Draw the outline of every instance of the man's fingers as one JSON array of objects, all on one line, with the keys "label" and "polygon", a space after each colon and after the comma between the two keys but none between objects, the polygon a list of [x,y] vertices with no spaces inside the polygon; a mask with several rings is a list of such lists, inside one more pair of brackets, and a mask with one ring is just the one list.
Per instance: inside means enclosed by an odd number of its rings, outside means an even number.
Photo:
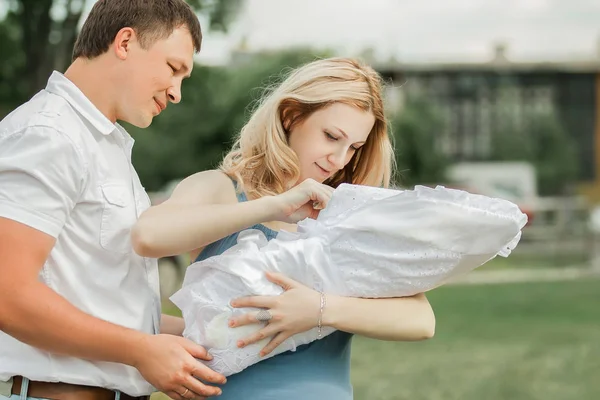
[{"label": "man's fingers", "polygon": [[186,400],[179,394],[175,392],[171,391],[166,391],[168,392],[164,392],[168,397],[174,400]]},{"label": "man's fingers", "polygon": [[189,340],[185,339],[184,338],[183,345],[186,351],[195,358],[200,359],[207,361],[211,361],[213,357],[209,354],[205,348]]},{"label": "man's fingers", "polygon": [[[217,387],[206,385],[191,375],[187,380],[184,386],[190,390],[196,396],[217,396],[221,394],[222,390]],[[211,379],[207,378],[213,375],[208,373],[207,377],[203,376],[197,376],[202,379],[207,380]]]},{"label": "man's fingers", "polygon": [[225,376],[219,373],[214,371],[205,365],[200,362],[196,361],[197,363],[190,376],[198,378],[211,383],[223,384],[227,381]]}]

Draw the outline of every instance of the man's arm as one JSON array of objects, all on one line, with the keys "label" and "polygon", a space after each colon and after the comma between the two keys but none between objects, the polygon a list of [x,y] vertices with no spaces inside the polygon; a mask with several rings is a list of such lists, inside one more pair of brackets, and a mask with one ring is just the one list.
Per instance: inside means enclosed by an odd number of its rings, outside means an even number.
[{"label": "man's arm", "polygon": [[94,360],[111,361],[135,366],[141,347],[149,335],[100,320],[86,314],[79,310],[62,297],[38,280],[38,275],[55,242],[54,238],[33,228],[6,218],[0,218],[0,296],[0,329],[21,341],[50,352]]},{"label": "man's arm", "polygon": [[169,335],[149,335],[98,319],[79,310],[58,294],[38,280],[38,275],[55,242],[53,237],[18,222],[0,217],[0,316],[0,329],[20,341],[49,352],[85,359],[122,363],[136,367],[148,381],[160,390],[173,393],[183,386],[198,394],[213,395],[220,393],[220,389],[204,385],[193,376],[195,375],[211,382],[222,383],[226,379],[193,358],[210,359],[205,349],[181,337]]},{"label": "man's arm", "polygon": [[221,390],[202,384],[194,375],[210,382],[223,382],[224,378],[195,359],[208,359],[205,349],[181,337],[169,335],[150,335],[107,322],[82,312],[39,280],[39,274],[70,214],[86,185],[88,158],[70,137],[58,130],[43,124],[25,127],[23,131],[7,132],[0,135],[0,329],[20,341],[49,352],[84,359],[115,362],[130,365],[138,369],[144,378],[158,389],[167,393],[183,392],[185,387],[200,395],[214,395]]}]

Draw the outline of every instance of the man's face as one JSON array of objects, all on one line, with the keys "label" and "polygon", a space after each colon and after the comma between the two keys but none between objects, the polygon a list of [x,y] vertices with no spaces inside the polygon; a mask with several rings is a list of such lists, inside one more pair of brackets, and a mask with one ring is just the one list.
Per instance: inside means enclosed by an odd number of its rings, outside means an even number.
[{"label": "man's face", "polygon": [[133,41],[127,56],[125,69],[122,82],[123,91],[117,102],[117,119],[128,122],[135,126],[143,128],[149,126],[153,118],[166,108],[169,102],[178,103],[181,99],[181,85],[184,78],[189,77],[193,67],[194,46],[191,35],[186,27],[181,27],[174,30],[170,36],[165,39],[160,39],[151,44],[147,49],[143,49],[137,41]]}]

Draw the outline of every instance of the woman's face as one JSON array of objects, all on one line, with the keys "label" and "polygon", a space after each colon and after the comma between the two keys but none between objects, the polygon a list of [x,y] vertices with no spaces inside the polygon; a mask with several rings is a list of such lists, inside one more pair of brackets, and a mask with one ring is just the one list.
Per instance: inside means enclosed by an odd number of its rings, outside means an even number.
[{"label": "woman's face", "polygon": [[298,183],[310,178],[322,183],[344,167],[350,160],[354,154],[365,142],[375,123],[375,119],[372,113],[347,104],[335,103],[315,112],[292,129],[289,136],[289,144],[298,156],[300,164],[300,178]]}]

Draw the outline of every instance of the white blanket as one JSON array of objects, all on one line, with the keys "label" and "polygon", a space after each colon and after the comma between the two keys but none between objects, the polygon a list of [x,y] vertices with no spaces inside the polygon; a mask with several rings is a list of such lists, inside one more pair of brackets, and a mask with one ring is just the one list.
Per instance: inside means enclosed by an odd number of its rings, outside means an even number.
[{"label": "white blanket", "polygon": [[[239,349],[235,341],[261,328],[259,324],[229,329],[227,323],[230,316],[246,313],[252,309],[233,309],[228,305],[232,299],[249,295],[279,295],[283,289],[265,279],[265,271],[279,272],[312,288],[336,295],[373,298],[409,296],[436,288],[451,279],[477,268],[497,255],[508,256],[518,243],[527,218],[512,202],[441,187],[433,189],[420,186],[404,191],[343,184],[335,190],[332,199],[316,220],[307,219],[299,223],[297,233],[283,232],[269,242],[260,230],[248,230],[240,233],[237,244],[224,253],[193,264],[187,270],[182,289],[170,298],[182,311],[186,326],[184,336],[208,349],[214,358],[208,365],[216,371],[228,376],[264,359],[317,339],[317,329],[294,335],[265,358],[259,358],[259,352],[270,339]],[[326,326],[323,330],[324,337],[335,330]]]}]

